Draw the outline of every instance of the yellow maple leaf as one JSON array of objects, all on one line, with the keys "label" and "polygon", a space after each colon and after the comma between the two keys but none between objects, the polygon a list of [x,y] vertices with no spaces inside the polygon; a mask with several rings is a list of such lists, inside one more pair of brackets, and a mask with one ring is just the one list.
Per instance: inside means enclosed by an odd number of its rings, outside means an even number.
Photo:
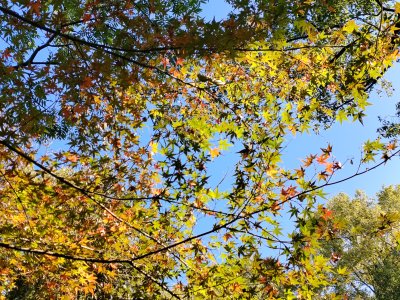
[{"label": "yellow maple leaf", "polygon": [[400,2],[396,2],[395,5],[395,13],[400,13]]},{"label": "yellow maple leaf", "polygon": [[348,33],[352,33],[353,31],[358,29],[359,27],[355,21],[356,20],[351,20],[349,21],[344,25],[343,30]]}]

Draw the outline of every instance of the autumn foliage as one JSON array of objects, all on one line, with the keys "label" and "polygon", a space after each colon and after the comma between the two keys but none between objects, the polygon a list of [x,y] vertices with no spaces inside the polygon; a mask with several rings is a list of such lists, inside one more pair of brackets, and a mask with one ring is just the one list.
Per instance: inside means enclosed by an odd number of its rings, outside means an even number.
[{"label": "autumn foliage", "polygon": [[[398,28],[400,4],[389,1],[229,1],[233,12],[221,21],[204,19],[200,14],[203,1],[190,0],[172,1],[108,1],[92,0],[50,1],[0,0],[0,277],[0,297],[34,299],[270,299],[309,299],[317,293],[328,293],[333,271],[328,258],[318,252],[321,239],[332,238],[332,212],[321,208],[315,213],[315,203],[323,193],[321,188],[341,182],[334,177],[344,166],[333,155],[334,144],[305,157],[296,168],[284,167],[282,150],[289,136],[327,128],[334,122],[362,121],[369,93],[384,73],[398,58]],[[358,176],[384,163],[399,152],[395,139],[366,141],[359,169],[351,176]],[[290,234],[283,233],[282,215],[294,225]],[[375,166],[362,166],[376,160]]]}]

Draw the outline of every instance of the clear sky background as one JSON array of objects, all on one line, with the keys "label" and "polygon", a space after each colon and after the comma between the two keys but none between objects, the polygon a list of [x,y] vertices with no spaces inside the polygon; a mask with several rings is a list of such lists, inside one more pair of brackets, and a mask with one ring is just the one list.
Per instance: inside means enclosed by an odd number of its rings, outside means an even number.
[{"label": "clear sky background", "polygon": [[[288,138],[288,142],[284,152],[282,166],[290,170],[301,166],[301,160],[310,154],[320,153],[320,148],[325,147],[330,143],[333,147],[333,156],[339,161],[343,162],[353,159],[355,165],[345,164],[343,169],[336,173],[335,181],[350,176],[356,171],[363,143],[369,139],[374,139],[377,135],[376,131],[380,124],[378,116],[385,117],[395,115],[395,104],[400,101],[400,63],[398,63],[388,71],[385,77],[393,83],[394,92],[390,98],[383,93],[379,94],[375,91],[371,93],[369,101],[373,104],[366,111],[367,116],[364,120],[364,125],[357,123],[346,122],[341,125],[337,123],[330,129],[322,132],[318,135],[311,133]],[[343,191],[351,196],[359,189],[365,191],[371,198],[384,186],[392,184],[400,184],[400,160],[398,156],[382,166],[363,175],[325,189],[329,198]],[[241,157],[236,153],[243,145],[236,145],[226,152],[211,163],[208,169],[213,185],[220,185],[220,190],[230,190],[232,182],[235,164]],[[208,19],[214,19],[219,20],[227,16],[231,9],[223,0],[210,0],[203,8],[203,16]],[[208,217],[198,221],[199,225],[194,233],[202,232],[213,227],[213,221]],[[281,222],[285,232],[289,232],[293,227],[284,213]],[[66,146],[64,141],[54,141],[51,146],[54,151]],[[0,49],[5,45],[0,40]],[[146,133],[150,136],[150,132]]]},{"label": "clear sky background", "polygon": [[[288,166],[311,152],[311,153],[318,152],[320,147],[326,147],[328,143],[333,145],[333,154],[337,160],[344,162],[353,158],[354,165],[346,164],[342,170],[337,173],[336,180],[349,176],[355,172],[357,168],[363,143],[367,140],[376,138],[378,135],[376,131],[381,125],[378,119],[378,116],[391,118],[390,117],[395,115],[395,104],[400,101],[400,82],[398,74],[400,74],[400,64],[398,63],[386,73],[385,78],[392,82],[394,90],[393,94],[389,97],[384,93],[378,94],[376,90],[371,93],[369,100],[372,105],[365,110],[367,116],[364,120],[364,126],[358,122],[344,122],[342,125],[337,123],[331,128],[317,135],[308,135],[298,136],[292,139],[289,144],[286,153],[286,161]],[[332,195],[341,192],[345,192],[351,195],[358,189],[365,191],[368,195],[373,196],[385,185],[396,184],[400,184],[400,160],[398,156],[378,168],[367,173],[337,185],[324,189]]]},{"label": "clear sky background", "polygon": [[[344,162],[352,158],[355,165],[346,164],[343,169],[337,172],[335,179],[338,180],[351,175],[356,171],[362,145],[367,139],[374,139],[377,135],[376,130],[380,125],[377,116],[391,116],[395,114],[395,104],[400,101],[400,64],[399,62],[386,73],[385,78],[392,82],[394,90],[393,95],[389,98],[385,93],[379,94],[375,91],[371,93],[369,101],[373,104],[366,111],[367,116],[364,120],[364,125],[358,123],[344,122],[341,126],[338,122],[330,129],[319,134],[306,134],[290,137],[284,153],[282,166],[288,169],[298,168],[304,158],[310,154],[319,153],[321,147],[325,147],[330,143],[333,147],[333,154],[337,160]],[[400,160],[398,156],[384,165],[368,173],[345,182],[325,189],[331,196],[343,191],[352,196],[357,189],[364,190],[368,195],[373,196],[385,185],[400,184]],[[230,178],[234,171],[234,164],[240,157],[235,153],[242,145],[237,145],[228,152],[224,153],[222,157],[215,160],[210,167],[216,185],[225,177],[220,189],[229,188],[231,182]],[[214,19],[219,20],[227,16],[232,8],[223,0],[211,0],[203,6],[202,15],[207,19]],[[55,142],[51,145],[55,148],[66,146],[62,143]],[[0,49],[5,46],[0,40]]]},{"label": "clear sky background", "polygon": [[[358,164],[363,143],[367,140],[376,138],[378,135],[376,131],[380,124],[377,116],[386,117],[395,116],[395,104],[400,101],[400,64],[398,63],[386,73],[384,78],[392,82],[394,90],[393,95],[389,97],[384,93],[378,93],[375,89],[371,94],[369,100],[373,105],[367,108],[366,113],[367,117],[364,120],[364,125],[359,123],[345,122],[342,125],[337,123],[327,131],[323,131],[318,135],[312,133],[300,135],[290,139],[284,153],[282,166],[290,169],[300,167],[301,161],[309,154],[320,153],[320,147],[325,147],[330,143],[333,147],[333,155],[338,161],[344,162],[353,159],[355,165],[345,164],[343,169],[336,173],[334,179],[339,180],[353,174],[357,169]],[[325,189],[329,197],[342,192],[352,195],[359,189],[365,191],[369,196],[374,197],[377,192],[384,186],[395,184],[400,184],[400,161],[399,157],[395,157],[384,165],[363,175],[354,178],[345,182],[329,187]],[[225,18],[232,8],[223,0],[210,0],[207,4],[203,5],[203,16],[207,19],[215,18],[217,20]],[[233,154],[226,153],[225,158],[219,162],[215,162],[215,177],[229,175],[233,170],[227,160],[234,159]],[[236,150],[232,148],[232,152]]]}]

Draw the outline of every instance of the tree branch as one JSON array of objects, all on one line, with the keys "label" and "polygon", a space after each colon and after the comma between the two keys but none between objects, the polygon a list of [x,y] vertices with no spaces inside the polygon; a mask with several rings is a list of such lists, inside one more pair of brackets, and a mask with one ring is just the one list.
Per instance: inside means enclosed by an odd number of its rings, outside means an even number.
[{"label": "tree branch", "polygon": [[42,50],[49,46],[53,40],[57,37],[58,33],[53,33],[53,34],[47,41],[47,42],[40,46],[35,49],[29,58],[25,61],[15,66],[14,65],[14,69],[18,70],[19,68],[28,66],[32,64],[37,54]]},{"label": "tree branch", "polygon": [[132,266],[133,264],[131,260],[129,259],[107,259],[87,257],[77,256],[50,251],[47,250],[35,249],[24,247],[17,246],[13,244],[9,244],[1,242],[0,243],[0,247],[7,249],[35,254],[52,256],[53,257],[63,258],[68,259],[79,261],[91,262],[96,263],[107,263],[105,264],[114,263],[126,263]]},{"label": "tree branch", "polygon": [[[263,212],[272,208],[269,206],[257,210],[242,216],[239,214],[231,220],[223,224],[219,225],[215,224],[212,229],[196,235],[192,236],[188,238],[167,246],[163,248],[155,250],[133,258],[133,261],[139,260],[150,256],[170,249],[193,240],[200,238],[219,231],[220,230],[226,228],[241,219],[249,217],[261,212]],[[394,156],[400,154],[400,149],[391,155],[386,159],[374,166],[361,172],[356,173],[343,179],[333,182],[324,184],[311,189],[306,190],[293,196],[281,201],[278,205],[281,205],[300,196],[323,188],[329,186],[333,185],[349,180],[353,178],[361,175],[373,170],[385,163]]]},{"label": "tree branch", "polygon": [[134,265],[132,261],[128,259],[104,259],[98,258],[77,256],[50,251],[46,250],[34,249],[25,247],[21,247],[11,244],[0,242],[0,247],[2,248],[34,254],[45,255],[77,261],[81,261],[93,263],[102,263],[106,264],[119,263],[128,264],[140,273],[149,279],[156,284],[173,297],[177,299],[181,299],[180,297],[171,291],[168,287],[161,283],[150,275],[143,271],[138,267]]},{"label": "tree branch", "polygon": [[[165,248],[165,244],[161,242],[149,234],[140,229],[126,221],[118,216],[103,204],[95,199],[90,195],[91,193],[80,187],[70,182],[64,178],[55,174],[50,170],[30,157],[7,142],[3,140],[0,140],[0,143],[28,161],[32,163],[62,183],[78,191],[103,209],[115,219],[122,223],[126,225],[130,228],[153,241],[159,245]],[[183,264],[186,266],[188,266],[186,262],[181,259],[177,254],[171,252],[171,254]]]}]

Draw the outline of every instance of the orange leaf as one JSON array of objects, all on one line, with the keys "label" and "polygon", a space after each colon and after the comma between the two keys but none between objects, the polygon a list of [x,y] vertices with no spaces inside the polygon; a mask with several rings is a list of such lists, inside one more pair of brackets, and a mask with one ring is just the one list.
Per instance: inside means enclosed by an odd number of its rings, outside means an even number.
[{"label": "orange leaf", "polygon": [[67,156],[66,159],[71,162],[74,163],[76,163],[78,160],[78,156],[75,154],[71,154]]},{"label": "orange leaf", "polygon": [[231,237],[232,239],[232,235],[228,233],[226,233],[223,237],[224,241],[228,241]]},{"label": "orange leaf", "polygon": [[341,255],[339,253],[333,252],[332,251],[331,258],[332,262],[334,263],[338,262],[341,258]]},{"label": "orange leaf", "polygon": [[313,162],[313,161],[316,157],[316,155],[309,155],[309,157],[308,155],[304,161],[304,167],[306,167],[310,166]]},{"label": "orange leaf", "polygon": [[214,148],[210,150],[211,159],[212,158],[213,158],[217,157],[220,153],[220,152],[218,148]]},{"label": "orange leaf", "polygon": [[326,220],[331,219],[333,217],[333,213],[332,211],[327,209],[323,209],[324,213],[322,216],[323,219]]},{"label": "orange leaf", "polygon": [[333,172],[333,170],[334,164],[330,162],[326,162],[325,167],[325,169],[328,174],[332,174]]},{"label": "orange leaf", "polygon": [[271,210],[274,212],[275,212],[281,209],[281,208],[278,201],[274,201],[271,206]]},{"label": "orange leaf", "polygon": [[167,58],[162,58],[162,63],[164,67],[165,70],[166,68],[170,63],[169,59]]},{"label": "orange leaf", "polygon": [[294,170],[296,171],[296,175],[301,178],[304,177],[305,173],[305,169],[304,171],[303,167],[302,167],[299,169]]},{"label": "orange leaf", "polygon": [[296,188],[292,186],[290,186],[286,189],[282,188],[281,193],[281,195],[285,197],[286,199],[294,196],[297,194]]},{"label": "orange leaf", "polygon": [[320,156],[316,158],[316,161],[320,164],[326,164],[326,161],[329,157],[329,155],[325,153]]},{"label": "orange leaf", "polygon": [[1,55],[4,60],[5,58],[5,60],[12,57],[11,52],[9,48],[6,48],[2,53],[2,55]]},{"label": "orange leaf", "polygon": [[394,150],[396,148],[396,144],[394,143],[389,143],[386,147],[387,150]]},{"label": "orange leaf", "polygon": [[239,283],[235,282],[232,286],[234,292],[238,292],[241,291],[241,285]]}]

